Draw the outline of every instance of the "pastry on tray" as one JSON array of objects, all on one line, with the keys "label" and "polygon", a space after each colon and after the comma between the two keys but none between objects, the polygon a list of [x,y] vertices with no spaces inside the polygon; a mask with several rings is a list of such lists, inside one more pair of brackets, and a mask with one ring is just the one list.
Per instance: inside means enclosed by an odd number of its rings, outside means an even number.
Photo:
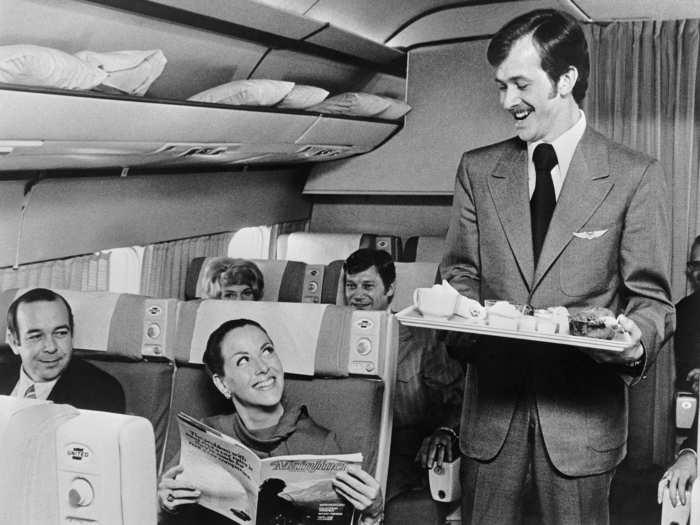
[{"label": "pastry on tray", "polygon": [[618,334],[624,332],[620,326],[612,311],[603,307],[596,306],[584,309],[571,316],[569,325],[571,335],[583,336],[609,340],[614,338]]}]

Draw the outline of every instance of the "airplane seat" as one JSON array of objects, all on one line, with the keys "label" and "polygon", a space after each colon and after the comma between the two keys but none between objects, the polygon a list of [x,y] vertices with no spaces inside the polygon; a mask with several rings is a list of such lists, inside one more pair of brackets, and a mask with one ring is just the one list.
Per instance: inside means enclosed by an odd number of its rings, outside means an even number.
[{"label": "airplane seat", "polygon": [[277,240],[277,259],[302,261],[311,264],[327,264],[336,259],[344,259],[359,248],[372,248],[384,250],[390,253],[394,260],[400,260],[401,252],[401,240],[398,236],[356,233],[327,233],[305,232],[292,232],[294,233],[280,235]]},{"label": "airplane seat", "polygon": [[412,236],[406,240],[403,247],[402,258],[401,260],[405,262],[423,261],[430,262],[441,262],[445,249],[445,236]]},{"label": "airplane seat", "polygon": [[[173,362],[164,356],[166,346],[171,343],[175,328],[176,308],[177,301],[173,299],[156,299],[138,295],[103,292],[85,292],[55,289],[70,303],[73,312],[75,328],[73,338],[74,354],[105,370],[120,382],[125,394],[127,414],[146,417],[153,426],[156,442],[156,465],[161,460],[166,441],[174,368]],[[9,289],[0,293],[0,312],[6,312],[12,300],[30,289]],[[0,330],[6,331],[6,315],[0,315]],[[13,355],[8,346],[2,355]]]},{"label": "airplane seat", "polygon": [[[385,489],[391,433],[391,406],[395,373],[396,347],[398,343],[396,321],[385,312],[354,312],[348,309],[329,305],[204,300],[182,302],[175,353],[171,357],[176,361],[172,416],[181,411],[198,418],[232,411],[232,404],[215,389],[204,369],[202,358],[209,334],[225,321],[237,318],[248,318],[259,322],[269,333],[285,369],[285,399],[305,404],[313,420],[334,432],[343,452],[363,452],[365,469],[377,476]],[[166,447],[166,465],[175,464],[180,445],[176,418],[172,417]]]},{"label": "airplane seat", "polygon": [[[439,264],[435,262],[396,262],[396,284],[394,296],[391,305],[392,311],[397,312],[413,304],[413,291],[420,287],[430,287],[439,281]],[[343,260],[336,260],[326,266],[324,284],[322,291],[322,302],[340,305],[345,305],[343,273]]]},{"label": "airplane seat", "polygon": [[[294,261],[253,259],[252,261],[260,268],[264,279],[264,287],[262,301],[277,302],[321,302],[321,289],[324,277],[324,266]],[[187,268],[185,290],[185,300],[191,300],[204,298],[203,286],[202,282],[207,265],[217,257],[199,257],[192,260]]]}]

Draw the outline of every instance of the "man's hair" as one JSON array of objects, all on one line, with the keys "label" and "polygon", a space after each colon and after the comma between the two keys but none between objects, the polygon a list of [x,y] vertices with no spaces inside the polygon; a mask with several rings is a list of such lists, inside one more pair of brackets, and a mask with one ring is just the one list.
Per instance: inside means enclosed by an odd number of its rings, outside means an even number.
[{"label": "man's hair", "polygon": [[390,254],[387,251],[368,248],[361,248],[352,253],[345,261],[343,265],[344,275],[353,275],[364,271],[375,266],[386,290],[396,281],[396,271],[394,263]]},{"label": "man's hair", "polygon": [[207,372],[211,375],[224,376],[224,361],[222,353],[221,344],[226,335],[233,330],[247,326],[253,326],[259,328],[269,338],[267,331],[257,322],[249,319],[241,318],[227,321],[226,321],[210,334],[202,360],[205,365]]},{"label": "man's hair", "polygon": [[203,291],[206,297],[213,298],[221,298],[222,294],[222,288],[234,285],[244,285],[248,286],[252,289],[254,299],[257,301],[262,298],[264,287],[264,281],[262,273],[257,265],[253,262],[248,260],[225,257],[217,257],[209,261],[203,273],[202,283]]},{"label": "man's hair", "polygon": [[43,288],[35,288],[30,290],[14,300],[9,307],[7,315],[7,329],[14,338],[19,341],[19,335],[17,319],[17,312],[20,305],[24,303],[32,303],[45,301],[50,302],[61,301],[65,306],[67,310],[69,319],[69,327],[72,334],[74,330],[74,321],[72,309],[64,297],[57,293],[51,290]]},{"label": "man's hair", "polygon": [[495,34],[488,47],[487,54],[488,61],[493,67],[497,67],[506,59],[512,47],[517,40],[532,33],[533,42],[540,56],[542,68],[554,83],[572,66],[578,70],[578,77],[572,92],[575,101],[579,104],[583,101],[587,90],[589,71],[589,55],[587,42],[582,29],[578,22],[569,14],[553,9],[539,9],[524,14],[510,21]]}]

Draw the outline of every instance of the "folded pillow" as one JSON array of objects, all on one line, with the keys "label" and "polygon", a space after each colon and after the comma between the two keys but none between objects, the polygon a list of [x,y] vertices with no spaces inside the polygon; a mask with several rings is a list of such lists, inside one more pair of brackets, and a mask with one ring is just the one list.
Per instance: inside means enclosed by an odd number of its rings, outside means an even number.
[{"label": "folded pillow", "polygon": [[320,103],[330,94],[327,90],[314,86],[296,84],[293,88],[284,98],[279,104],[278,107],[283,108],[302,109],[310,107]]},{"label": "folded pillow", "polygon": [[374,117],[384,119],[394,120],[398,119],[403,116],[407,113],[412,109],[410,105],[400,100],[388,97],[381,97],[386,99],[389,103],[388,107]]},{"label": "folded pillow", "polygon": [[308,111],[323,113],[339,114],[364,117],[372,117],[382,112],[388,108],[390,103],[387,98],[367,93],[359,92],[348,92],[337,95],[328,98],[319,104],[308,108]]},{"label": "folded pillow", "polygon": [[292,89],[296,85],[292,82],[262,79],[250,79],[229,82],[209,89],[192,96],[188,100],[193,101],[226,104],[231,105],[270,106],[279,103]]},{"label": "folded pillow", "polygon": [[87,63],[72,55],[56,49],[32,45],[9,45],[0,47],[0,82],[78,90],[89,90],[100,84],[106,78],[107,73],[92,65]]},{"label": "folded pillow", "polygon": [[107,76],[101,85],[132,95],[143,96],[152,84],[161,74],[167,61],[162,51],[157,49],[155,50],[128,50],[100,53],[86,50],[75,53],[76,57],[106,72]]}]

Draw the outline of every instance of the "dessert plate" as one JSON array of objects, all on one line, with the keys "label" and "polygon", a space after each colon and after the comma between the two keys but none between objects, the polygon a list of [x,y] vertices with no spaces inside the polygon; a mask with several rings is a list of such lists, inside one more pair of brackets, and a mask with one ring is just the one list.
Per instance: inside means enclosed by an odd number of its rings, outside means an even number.
[{"label": "dessert plate", "polygon": [[403,324],[410,326],[464,332],[485,335],[560,344],[579,347],[601,349],[613,352],[621,352],[629,344],[625,341],[607,340],[581,336],[566,335],[507,329],[492,327],[487,324],[478,324],[455,314],[448,318],[433,318],[424,316],[413,306],[409,306],[396,314],[396,318]]}]

